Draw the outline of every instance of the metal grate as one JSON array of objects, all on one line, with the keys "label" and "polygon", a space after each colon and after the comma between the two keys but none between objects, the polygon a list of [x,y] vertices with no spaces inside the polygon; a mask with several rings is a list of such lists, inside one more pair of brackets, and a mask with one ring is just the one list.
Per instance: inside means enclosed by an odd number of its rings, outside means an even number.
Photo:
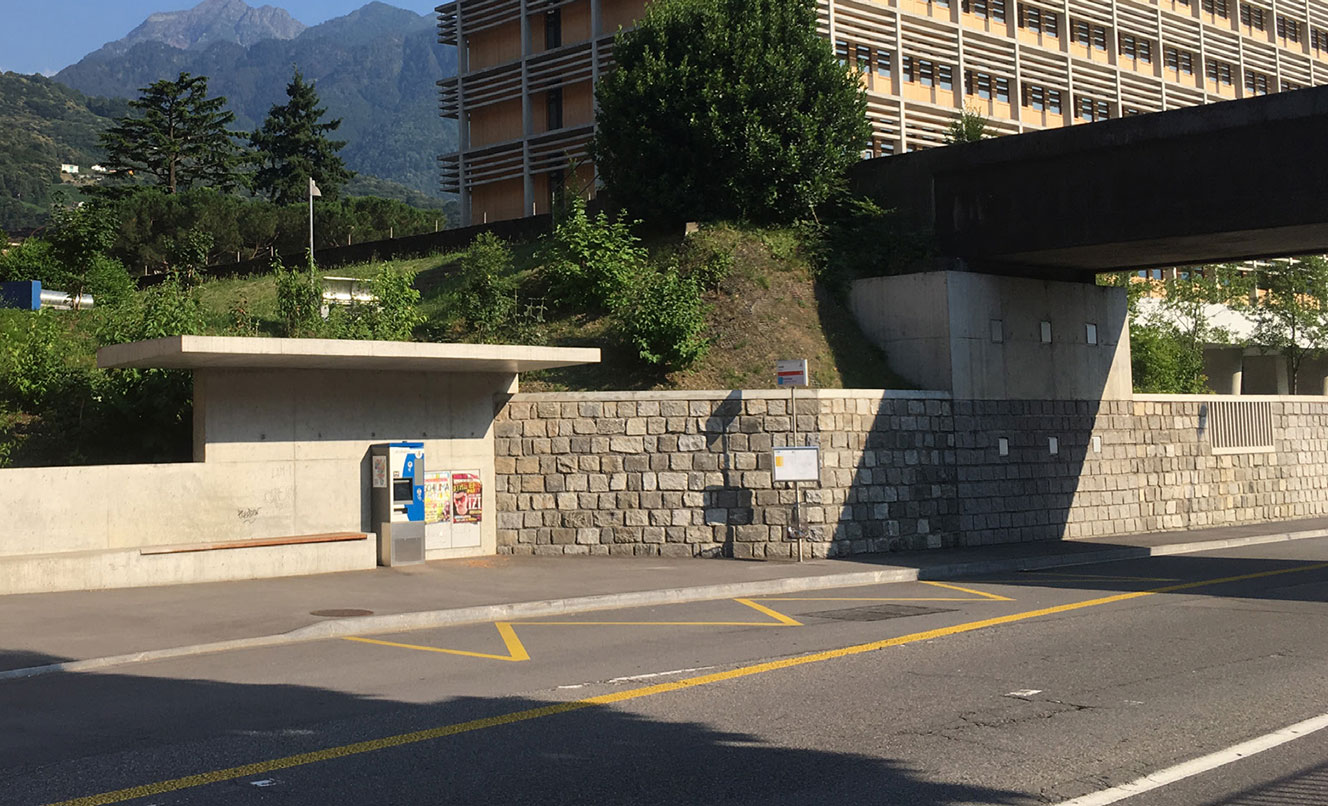
[{"label": "metal grate", "polygon": [[1243,452],[1272,450],[1274,448],[1271,403],[1263,401],[1215,401],[1210,404],[1209,423],[1210,441],[1215,452]]}]

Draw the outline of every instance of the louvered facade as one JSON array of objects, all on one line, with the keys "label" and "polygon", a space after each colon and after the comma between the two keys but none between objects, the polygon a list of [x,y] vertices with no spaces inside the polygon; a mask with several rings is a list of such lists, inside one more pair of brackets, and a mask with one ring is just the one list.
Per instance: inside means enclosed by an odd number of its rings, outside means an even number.
[{"label": "louvered facade", "polygon": [[[950,123],[966,108],[987,116],[991,132],[1006,134],[1176,108],[1328,83],[1328,0],[1294,0],[1248,3],[1237,0],[1203,0],[1019,2],[1015,0],[821,0],[819,26],[846,67],[860,71],[875,135],[863,156],[882,156],[942,144]],[[459,194],[465,224],[508,219],[548,211],[551,189],[562,185],[593,194],[594,177],[586,149],[594,128],[593,83],[612,63],[612,40],[619,27],[630,27],[646,6],[642,0],[459,0],[438,8],[440,42],[458,47],[459,76],[440,82],[442,116],[459,120],[459,152],[440,157],[444,189]]]}]

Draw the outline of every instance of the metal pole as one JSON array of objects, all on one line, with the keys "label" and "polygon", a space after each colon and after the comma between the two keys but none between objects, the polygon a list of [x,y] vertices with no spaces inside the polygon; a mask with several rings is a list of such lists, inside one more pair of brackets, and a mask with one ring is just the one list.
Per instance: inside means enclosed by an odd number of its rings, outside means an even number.
[{"label": "metal pole", "polygon": [[[803,562],[803,541],[799,519],[800,515],[800,490],[798,481],[793,481],[794,496],[793,513],[793,532],[797,546],[798,563]],[[793,447],[799,447],[799,443],[796,416],[796,384],[790,386],[790,412],[792,421]]]},{"label": "metal pole", "polygon": [[311,191],[309,194],[309,253],[310,269],[312,270],[314,266],[314,229],[313,206],[313,196]]}]

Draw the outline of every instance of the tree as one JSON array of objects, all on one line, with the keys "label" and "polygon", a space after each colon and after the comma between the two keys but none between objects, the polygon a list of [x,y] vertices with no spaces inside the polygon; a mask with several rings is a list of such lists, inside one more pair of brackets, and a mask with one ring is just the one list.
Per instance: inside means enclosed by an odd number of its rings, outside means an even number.
[{"label": "tree", "polygon": [[617,68],[597,84],[597,132],[591,150],[610,197],[640,216],[668,221],[733,217],[772,221],[802,217],[829,196],[847,168],[857,160],[871,132],[858,76],[837,61],[829,43],[817,34],[815,0],[657,0],[634,29],[619,34],[613,49]]},{"label": "tree", "polygon": [[985,139],[990,136],[987,130],[987,119],[974,109],[966,107],[957,119],[950,124],[945,136],[945,142],[951,145],[961,143],[974,142]]},{"label": "tree", "polygon": [[316,181],[324,199],[335,200],[339,188],[353,176],[336,153],[346,145],[345,141],[328,140],[327,135],[340,127],[341,119],[319,122],[327,110],[318,106],[319,101],[314,85],[305,82],[298,68],[286,88],[287,104],[272,106],[261,128],[253,133],[250,140],[259,167],[254,178],[255,189],[281,205],[305,200],[310,177]]},{"label": "tree", "polygon": [[1258,271],[1258,300],[1252,311],[1256,326],[1250,342],[1267,350],[1280,352],[1286,361],[1290,393],[1298,393],[1298,373],[1304,359],[1328,347],[1328,259],[1320,255],[1273,264]]},{"label": "tree", "polygon": [[240,184],[241,150],[226,127],[234,120],[234,114],[225,110],[225,97],[207,98],[207,76],[194,76],[182,71],[175,81],[162,79],[140,89],[141,97],[128,103],[135,115],[119,118],[114,125],[101,135],[101,143],[107,154],[106,167],[119,175],[148,174],[170,194],[198,184],[228,191]]}]

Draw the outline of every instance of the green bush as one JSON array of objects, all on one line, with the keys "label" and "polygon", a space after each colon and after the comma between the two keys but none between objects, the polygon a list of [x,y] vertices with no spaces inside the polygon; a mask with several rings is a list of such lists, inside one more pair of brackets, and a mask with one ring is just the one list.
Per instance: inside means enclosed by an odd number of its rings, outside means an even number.
[{"label": "green bush", "polygon": [[683,368],[702,357],[709,346],[705,335],[707,309],[696,281],[670,268],[640,278],[632,284],[631,294],[616,312],[627,339],[646,363],[669,369]]},{"label": "green bush", "polygon": [[273,260],[272,268],[276,291],[280,335],[287,338],[316,337],[323,332],[323,321],[321,316],[322,296],[322,285],[312,268],[306,271],[286,270],[278,258]]},{"label": "green bush", "polygon": [[550,286],[550,291],[557,303],[590,311],[612,311],[623,303],[625,293],[635,278],[648,273],[648,254],[632,231],[632,224],[621,219],[611,221],[603,212],[592,219],[587,215],[584,200],[574,196],[570,202],[568,212],[557,224],[554,232],[541,251],[542,274]]},{"label": "green bush", "polygon": [[516,283],[512,280],[513,260],[511,251],[505,243],[491,233],[486,232],[479,235],[461,259],[457,293],[458,307],[468,329],[482,341],[492,341],[511,331],[517,318]]}]

